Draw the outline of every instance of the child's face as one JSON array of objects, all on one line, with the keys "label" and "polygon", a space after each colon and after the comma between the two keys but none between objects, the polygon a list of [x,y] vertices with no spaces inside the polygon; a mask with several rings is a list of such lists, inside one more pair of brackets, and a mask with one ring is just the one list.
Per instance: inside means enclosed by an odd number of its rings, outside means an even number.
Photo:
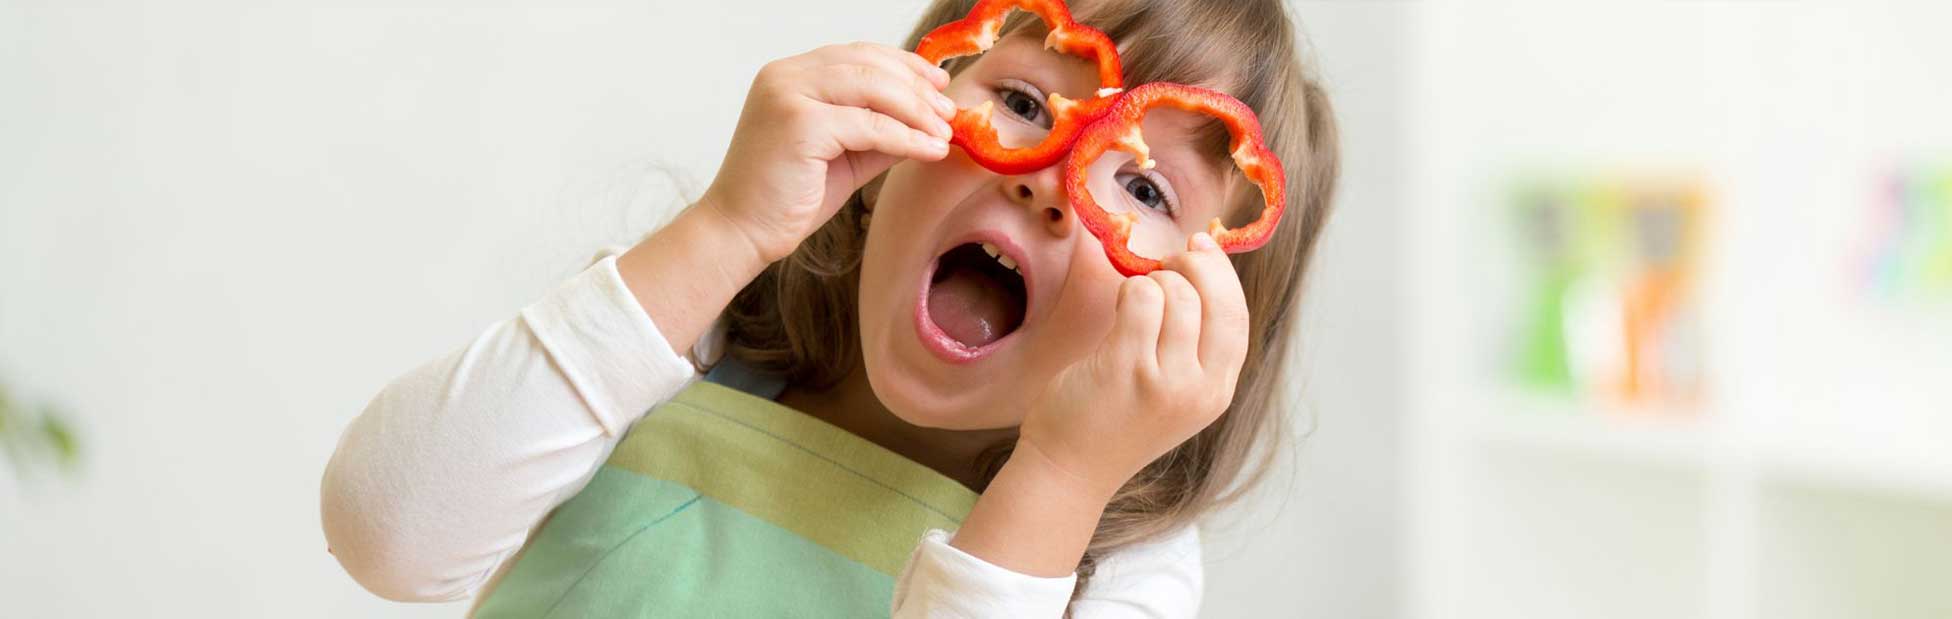
[{"label": "child's face", "polygon": [[[1095,349],[1110,330],[1116,291],[1123,277],[1113,269],[1097,239],[1081,226],[1062,189],[1061,163],[1024,175],[1002,176],[982,168],[954,149],[939,162],[904,161],[889,171],[876,199],[861,272],[860,321],[865,367],[876,396],[903,420],[920,426],[961,430],[1019,426],[1030,403],[1051,377]],[[1141,126],[1158,167],[1141,171],[1125,153],[1109,153],[1092,166],[1092,193],[1107,210],[1139,213],[1132,248],[1159,257],[1184,250],[1187,237],[1220,213],[1230,176],[1216,153],[1199,152],[1194,136],[1206,118],[1163,108],[1148,115]],[[994,101],[993,122],[1005,147],[1029,146],[1040,140],[1050,122],[1044,95],[1054,92],[1080,100],[1098,87],[1091,62],[1041,49],[1042,32],[1033,29],[1004,38],[954,79],[945,93],[965,109]],[[987,254],[986,243],[1017,264],[1014,272]]]}]

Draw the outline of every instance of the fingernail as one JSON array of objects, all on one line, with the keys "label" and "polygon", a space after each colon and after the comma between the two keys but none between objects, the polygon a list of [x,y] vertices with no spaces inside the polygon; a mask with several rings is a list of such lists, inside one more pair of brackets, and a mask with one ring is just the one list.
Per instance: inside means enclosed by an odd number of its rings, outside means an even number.
[{"label": "fingernail", "polygon": [[947,70],[937,66],[932,68],[931,75],[936,82],[946,84],[951,80],[951,76]]},{"label": "fingernail", "polygon": [[1216,241],[1207,232],[1198,232],[1193,237],[1193,247],[1197,250],[1210,250],[1218,248]]},{"label": "fingernail", "polygon": [[933,136],[921,135],[920,138],[921,146],[929,152],[934,153],[946,153],[948,149],[948,144],[945,139]]},{"label": "fingernail", "polygon": [[946,119],[953,117],[956,111],[956,106],[953,100],[943,94],[931,92],[930,95],[931,104],[936,108],[937,113]]}]

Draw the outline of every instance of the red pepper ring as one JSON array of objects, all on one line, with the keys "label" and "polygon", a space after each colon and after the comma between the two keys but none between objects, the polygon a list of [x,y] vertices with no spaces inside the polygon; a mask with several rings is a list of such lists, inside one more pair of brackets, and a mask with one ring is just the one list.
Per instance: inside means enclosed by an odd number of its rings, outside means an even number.
[{"label": "red pepper ring", "polygon": [[1285,209],[1285,174],[1278,157],[1265,147],[1258,118],[1249,107],[1229,95],[1200,87],[1168,83],[1149,83],[1127,91],[1103,117],[1084,130],[1065,163],[1064,179],[1070,205],[1087,229],[1099,239],[1115,269],[1127,276],[1146,274],[1164,267],[1160,260],[1137,255],[1128,246],[1137,214],[1127,213],[1110,214],[1101,207],[1087,189],[1087,168],[1109,149],[1131,153],[1143,169],[1155,166],[1140,133],[1141,122],[1148,109],[1162,105],[1209,116],[1223,122],[1231,134],[1230,151],[1235,165],[1262,191],[1265,205],[1258,219],[1248,225],[1228,230],[1218,216],[1209,223],[1208,232],[1226,253],[1243,253],[1262,247],[1271,237]]},{"label": "red pepper ring", "polygon": [[945,24],[923,36],[915,52],[936,66],[951,58],[982,53],[992,47],[999,38],[1002,25],[1010,10],[1023,10],[1037,15],[1050,30],[1045,40],[1045,48],[1096,61],[1101,88],[1091,97],[1076,101],[1051,93],[1048,99],[1052,128],[1038,145],[1016,149],[1002,147],[990,118],[995,104],[987,101],[975,109],[959,109],[950,123],[953,130],[952,143],[963,148],[973,161],[998,174],[1014,175],[1042,169],[1060,161],[1082,129],[1108,110],[1122,86],[1122,67],[1114,42],[1102,32],[1074,21],[1066,5],[1060,0],[980,0],[963,19]]}]

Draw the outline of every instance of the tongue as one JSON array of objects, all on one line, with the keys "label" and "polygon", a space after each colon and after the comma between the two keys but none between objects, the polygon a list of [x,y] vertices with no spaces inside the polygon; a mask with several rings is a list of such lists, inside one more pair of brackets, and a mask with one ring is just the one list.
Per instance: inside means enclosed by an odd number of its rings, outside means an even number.
[{"label": "tongue", "polygon": [[929,317],[949,336],[966,346],[978,347],[999,339],[1010,326],[1008,322],[1012,311],[1005,303],[1009,294],[1000,283],[972,269],[955,269],[944,278],[931,286],[928,301]]}]

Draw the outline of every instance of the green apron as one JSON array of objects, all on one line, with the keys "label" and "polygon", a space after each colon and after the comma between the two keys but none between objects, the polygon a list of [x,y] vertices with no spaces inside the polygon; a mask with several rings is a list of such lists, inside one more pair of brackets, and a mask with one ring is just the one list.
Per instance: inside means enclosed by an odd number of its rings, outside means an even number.
[{"label": "green apron", "polygon": [[927,528],[956,529],[978,496],[952,479],[836,427],[766,399],[717,383],[740,384],[739,367],[694,383],[634,425],[583,491],[557,508],[476,611],[475,617],[887,617],[896,575]]}]

